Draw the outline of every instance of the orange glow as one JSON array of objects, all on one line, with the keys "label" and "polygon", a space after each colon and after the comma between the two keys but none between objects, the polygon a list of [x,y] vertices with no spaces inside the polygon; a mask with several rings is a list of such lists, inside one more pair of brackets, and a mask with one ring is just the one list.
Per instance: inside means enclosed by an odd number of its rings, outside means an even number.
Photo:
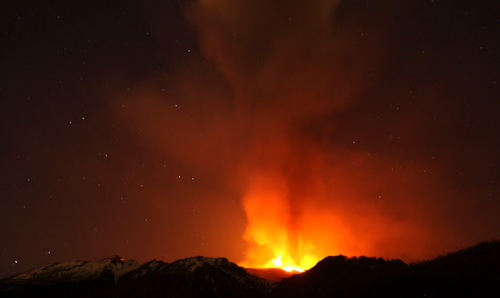
[{"label": "orange glow", "polygon": [[[286,198],[286,181],[278,179],[279,175],[272,177],[263,175],[253,181],[252,186],[244,197],[244,205],[248,220],[248,225],[243,238],[248,242],[249,246],[246,255],[246,259],[239,264],[244,267],[255,268],[280,268],[289,272],[295,271],[302,272],[309,269],[327,255],[335,253],[335,239],[331,238],[332,224],[336,223],[334,218],[305,206],[301,207],[300,215],[291,211],[290,201]],[[329,241],[324,240],[329,237]]]},{"label": "orange glow", "polygon": [[284,265],[281,259],[282,256],[280,254],[277,258],[272,260],[274,267],[279,268],[280,268],[285,271],[290,272],[296,271],[297,272],[304,272],[305,270],[299,267],[292,265]]}]

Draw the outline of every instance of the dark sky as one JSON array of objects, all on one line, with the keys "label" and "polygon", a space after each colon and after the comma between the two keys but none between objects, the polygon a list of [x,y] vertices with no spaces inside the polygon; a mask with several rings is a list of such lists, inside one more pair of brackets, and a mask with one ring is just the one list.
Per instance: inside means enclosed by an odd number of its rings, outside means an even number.
[{"label": "dark sky", "polygon": [[114,254],[144,262],[155,258],[169,261],[200,254],[252,265],[276,257],[276,250],[286,252],[298,265],[305,251],[318,258],[336,254],[378,256],[412,261],[428,258],[483,241],[500,238],[500,6],[496,1],[417,0],[405,1],[330,0],[298,1],[240,0],[156,1],[1,1],[0,12],[0,277],[56,262],[83,259],[97,260]]}]

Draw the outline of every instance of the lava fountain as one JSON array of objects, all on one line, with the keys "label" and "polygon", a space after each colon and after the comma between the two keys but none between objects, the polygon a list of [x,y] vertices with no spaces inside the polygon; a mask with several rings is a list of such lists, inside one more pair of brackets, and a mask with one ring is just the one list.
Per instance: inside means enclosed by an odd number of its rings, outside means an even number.
[{"label": "lava fountain", "polygon": [[[248,242],[249,247],[246,253],[246,259],[239,265],[249,268],[279,268],[290,272],[294,271],[302,272],[311,268],[322,258],[334,252],[335,242],[331,236],[332,226],[336,222],[334,217],[330,214],[305,205],[293,206],[298,204],[289,199],[289,187],[286,179],[280,179],[279,175],[263,174],[255,178],[244,198],[244,206],[248,219],[248,224],[243,238]],[[295,209],[300,208],[300,213]]]}]

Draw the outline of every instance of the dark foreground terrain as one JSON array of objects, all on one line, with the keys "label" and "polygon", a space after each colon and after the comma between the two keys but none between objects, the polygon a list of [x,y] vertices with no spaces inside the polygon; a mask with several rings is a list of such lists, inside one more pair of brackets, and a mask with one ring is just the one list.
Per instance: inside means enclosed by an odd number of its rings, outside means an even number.
[{"label": "dark foreground terrain", "polygon": [[[366,257],[348,258],[342,256],[328,257],[306,272],[288,277],[271,269],[268,273],[250,269],[246,270],[223,258],[194,257],[169,263],[154,260],[142,265],[133,260],[125,260],[115,256],[96,262],[88,262],[80,261],[56,264],[46,267],[32,270],[4,279],[0,281],[0,297],[496,297],[500,297],[500,241],[481,244],[425,262],[406,264],[399,260],[387,260]],[[263,279],[249,273],[256,272],[270,280]]]}]

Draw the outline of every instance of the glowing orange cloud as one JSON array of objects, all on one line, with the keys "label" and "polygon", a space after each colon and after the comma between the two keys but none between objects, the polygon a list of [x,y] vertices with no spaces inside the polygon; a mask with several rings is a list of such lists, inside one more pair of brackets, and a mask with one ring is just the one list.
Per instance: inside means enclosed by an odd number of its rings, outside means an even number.
[{"label": "glowing orange cloud", "polygon": [[[252,1],[202,0],[188,10],[187,16],[199,30],[202,48],[206,57],[210,58],[234,90],[234,97],[237,104],[240,133],[245,135],[248,146],[243,148],[237,169],[239,176],[238,186],[243,194],[243,206],[247,216],[248,224],[243,237],[249,245],[244,260],[240,264],[247,267],[278,267],[283,269],[300,271],[309,269],[325,256],[338,252],[337,238],[342,235],[340,222],[333,211],[317,204],[326,201],[324,170],[323,164],[325,155],[323,143],[327,135],[335,125],[329,115],[330,111],[341,111],[347,107],[357,92],[353,85],[361,79],[360,72],[353,72],[345,67],[345,54],[350,48],[342,36],[332,30],[332,22],[339,0],[293,1],[278,4],[271,1]],[[352,65],[365,63],[360,60],[353,60]]]},{"label": "glowing orange cloud", "polygon": [[[203,221],[203,225],[215,235],[229,236],[205,246],[204,254],[224,255],[246,267],[275,267],[295,271],[306,270],[328,255],[365,255],[414,261],[459,248],[463,241],[473,239],[477,235],[461,233],[471,222],[457,224],[469,208],[466,198],[447,188],[448,165],[444,159],[439,167],[425,159],[414,160],[412,152],[430,153],[420,119],[388,113],[374,87],[378,71],[383,71],[384,56],[392,53],[385,41],[384,18],[371,19],[373,9],[392,10],[384,5],[358,5],[352,1],[320,0],[305,1],[223,0],[202,0],[185,9],[188,20],[198,30],[203,58],[190,60],[193,66],[171,78],[172,88],[165,94],[152,92],[153,88],[135,89],[137,100],[120,104],[117,109],[119,114],[127,113],[135,126],[143,127],[153,142],[149,149],[158,151],[162,160],[175,160],[190,167],[199,175],[210,178],[190,195],[214,209],[227,211],[227,192],[233,196],[231,212],[225,212],[224,222],[217,226],[214,220]],[[408,93],[402,86],[393,85],[385,96]],[[401,140],[387,139],[399,128]],[[369,33],[360,35],[361,28],[371,28]]]},{"label": "glowing orange cloud", "polygon": [[[250,245],[245,261],[240,264],[245,267],[264,268],[278,267],[288,271],[302,271],[310,268],[315,265],[319,258],[313,254],[313,247],[309,240],[296,231],[289,229],[289,221],[298,220],[290,217],[290,208],[288,200],[286,198],[286,182],[274,180],[262,175],[261,179],[256,179],[246,195],[244,199],[244,205],[248,220],[248,226],[244,236]],[[297,244],[292,239],[297,236],[299,237],[298,247],[293,247]]]}]

